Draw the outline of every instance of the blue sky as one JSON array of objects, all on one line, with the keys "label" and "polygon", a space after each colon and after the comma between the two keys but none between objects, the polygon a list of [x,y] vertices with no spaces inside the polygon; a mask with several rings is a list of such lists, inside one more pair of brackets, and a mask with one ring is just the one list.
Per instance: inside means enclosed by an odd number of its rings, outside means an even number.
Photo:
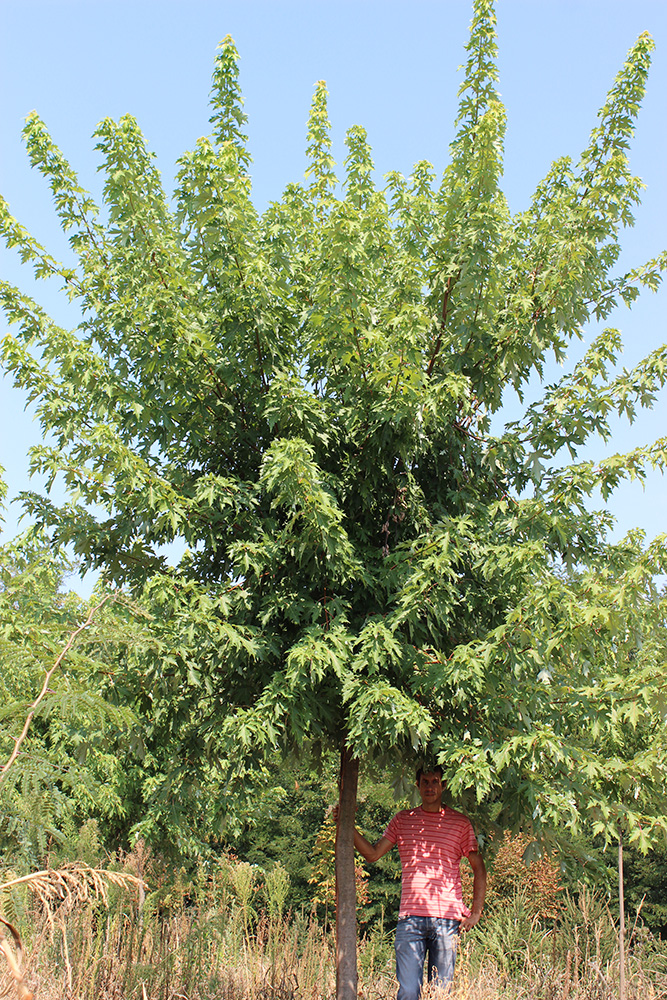
[{"label": "blue sky", "polygon": [[[208,130],[208,97],[216,43],[229,32],[241,52],[241,76],[252,156],[255,199],[260,209],[305,171],[305,124],[315,81],[327,80],[336,159],[342,162],[345,129],[356,123],[367,128],[379,176],[393,169],[408,173],[416,160],[429,159],[440,172],[447,163],[471,13],[469,0],[290,2],[258,0],[208,2],[57,0],[0,0],[0,189],[17,218],[57,256],[67,257],[68,247],[55,222],[47,185],[30,169],[19,137],[24,117],[35,108],[89,190],[101,188],[91,134],[100,119],[130,113],[137,117],[170,190],[176,158]],[[667,246],[667,2],[654,0],[498,0],[499,88],[508,112],[504,188],[513,212],[524,208],[555,157],[582,151],[607,91],[637,35],[648,29],[657,43],[652,70],[631,153],[631,166],[647,185],[634,228],[625,233],[622,270],[651,258]],[[11,495],[27,487],[27,448],[39,439],[39,428],[24,409],[25,399],[5,380],[0,383],[0,460]],[[606,321],[622,330],[626,347],[623,363],[629,366],[665,339],[666,288]],[[620,534],[636,524],[652,535],[663,530],[667,491],[663,478],[653,475],[644,491],[637,483],[622,488],[610,503]],[[11,253],[0,252],[0,274],[33,294],[61,324],[76,325],[77,315],[48,283],[35,284]],[[630,428],[620,424],[610,445],[589,448],[588,456],[600,456],[647,442],[665,431],[665,399]],[[5,534],[15,534],[18,509],[6,510]],[[576,345],[570,353],[573,362],[584,348]]]}]

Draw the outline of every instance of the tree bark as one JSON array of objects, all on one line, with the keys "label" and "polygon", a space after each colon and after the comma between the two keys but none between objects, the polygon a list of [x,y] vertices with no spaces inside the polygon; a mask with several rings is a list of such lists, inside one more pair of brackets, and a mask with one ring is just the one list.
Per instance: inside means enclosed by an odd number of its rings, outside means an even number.
[{"label": "tree bark", "polygon": [[337,1000],[357,1000],[357,947],[356,890],[354,847],[354,826],[356,806],[359,762],[347,747],[343,746],[341,753],[339,792],[339,814],[337,828],[335,851],[336,879],[336,938]]}]

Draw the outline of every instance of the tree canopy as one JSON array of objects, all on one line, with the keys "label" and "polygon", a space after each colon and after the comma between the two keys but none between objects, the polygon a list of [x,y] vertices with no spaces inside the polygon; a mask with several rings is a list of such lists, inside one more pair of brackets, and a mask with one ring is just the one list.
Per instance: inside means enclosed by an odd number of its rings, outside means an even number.
[{"label": "tree canopy", "polygon": [[[610,438],[612,418],[653,404],[666,379],[666,348],[659,345],[631,371],[617,370],[621,334],[605,328],[579,362],[502,429],[502,406],[597,321],[659,283],[667,254],[617,274],[621,229],[630,224],[641,186],[626,158],[654,46],[649,35],[639,37],[611,88],[579,161],[554,161],[526,211],[512,215],[500,188],[505,115],[497,90],[495,19],[491,0],[476,0],[449,163],[441,174],[422,160],[408,178],[392,172],[379,190],[364,128],[350,128],[341,183],[332,159],[325,84],[316,85],[307,131],[308,172],[262,214],[254,208],[236,49],[229,36],[218,48],[211,95],[211,133],[178,160],[175,193],[169,198],[135,119],[103,120],[95,133],[105,183],[99,209],[34,112],[24,127],[30,163],[45,176],[77,263],[60,264],[1,206],[2,235],[39,277],[56,276],[82,313],[76,330],[58,328],[33,299],[4,282],[0,294],[11,328],[3,340],[3,363],[37,406],[46,442],[33,450],[31,468],[65,484],[67,503],[28,493],[23,502],[40,526],[115,583],[139,592],[153,614],[153,641],[139,656],[127,655],[127,673],[157,746],[169,746],[169,761],[157,768],[151,794],[162,802],[204,794],[213,767],[242,795],[267,758],[287,748],[333,743],[364,759],[407,761],[427,752],[442,762],[450,791],[500,826],[521,825],[543,835],[589,823],[610,838],[623,826],[643,847],[666,829],[664,692],[665,600],[653,577],[665,568],[665,540],[609,542],[610,513],[591,509],[598,489],[606,500],[621,480],[666,464],[665,440],[596,463],[577,459],[587,441]],[[169,567],[163,547],[176,542],[186,549],[176,568]]]}]

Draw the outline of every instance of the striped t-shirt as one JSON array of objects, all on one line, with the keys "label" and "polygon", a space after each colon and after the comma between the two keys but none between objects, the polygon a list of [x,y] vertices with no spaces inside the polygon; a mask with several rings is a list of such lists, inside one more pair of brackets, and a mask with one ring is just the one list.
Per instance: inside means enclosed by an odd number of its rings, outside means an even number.
[{"label": "striped t-shirt", "polygon": [[459,861],[479,847],[470,821],[462,814],[446,806],[438,812],[429,812],[420,807],[410,810],[404,810],[393,816],[383,836],[398,847],[402,869],[402,887],[399,917],[414,916],[445,917],[459,920],[471,913],[463,902]]}]

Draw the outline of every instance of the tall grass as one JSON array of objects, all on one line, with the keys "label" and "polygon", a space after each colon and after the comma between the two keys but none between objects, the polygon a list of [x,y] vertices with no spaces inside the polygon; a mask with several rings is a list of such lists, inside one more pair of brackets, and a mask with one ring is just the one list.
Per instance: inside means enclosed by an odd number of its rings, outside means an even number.
[{"label": "tall grass", "polygon": [[[111,885],[107,899],[65,900],[49,909],[38,897],[14,900],[27,950],[27,979],[38,1000],[323,1000],[335,995],[334,939],[331,930],[323,928],[312,913],[283,913],[286,890],[284,873],[277,870],[259,886],[256,871],[228,859],[189,875],[182,871],[170,877],[145,852],[126,859],[125,870],[139,871],[153,889],[145,897]],[[480,925],[462,939],[455,982],[450,1000],[610,1000],[618,998],[619,962],[616,920],[603,900],[585,890],[565,897],[557,920],[541,917],[520,891],[491,907]],[[667,997],[667,947],[637,924],[629,934],[627,1000],[656,1000]],[[380,922],[361,940],[359,950],[360,996],[366,1000],[394,998],[393,933]],[[0,978],[0,995],[13,988],[8,977]]]}]

